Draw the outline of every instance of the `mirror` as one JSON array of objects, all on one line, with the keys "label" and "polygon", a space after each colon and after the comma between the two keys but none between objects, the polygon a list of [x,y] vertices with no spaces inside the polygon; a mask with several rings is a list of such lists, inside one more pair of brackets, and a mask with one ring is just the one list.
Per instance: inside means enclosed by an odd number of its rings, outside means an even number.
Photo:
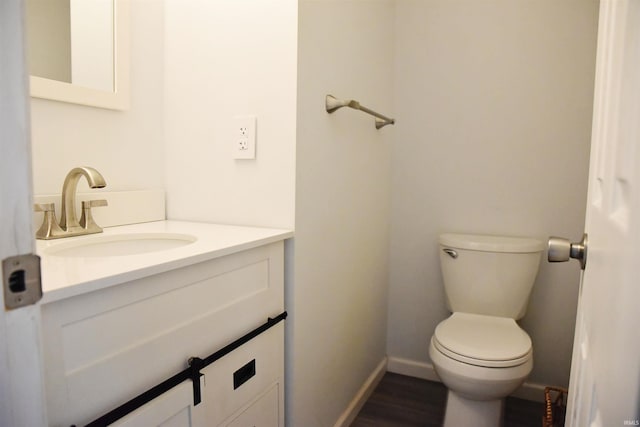
[{"label": "mirror", "polygon": [[128,73],[129,59],[129,0],[26,0],[26,14],[31,96],[41,98],[119,110],[127,109],[129,105],[129,78]]}]

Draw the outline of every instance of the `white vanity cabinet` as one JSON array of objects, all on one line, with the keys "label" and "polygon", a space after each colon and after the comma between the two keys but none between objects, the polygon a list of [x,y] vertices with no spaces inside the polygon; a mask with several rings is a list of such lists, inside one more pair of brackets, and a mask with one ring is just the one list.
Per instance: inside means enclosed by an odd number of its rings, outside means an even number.
[{"label": "white vanity cabinet", "polygon": [[[283,293],[284,269],[283,240],[72,297],[42,304],[43,337],[49,425],[66,427],[86,424],[186,368],[191,357],[203,359],[284,311]],[[194,407],[191,381],[187,380],[113,424],[127,427],[155,425],[172,426],[257,426],[272,427],[284,425],[284,322],[280,322],[202,370],[202,402]]]}]

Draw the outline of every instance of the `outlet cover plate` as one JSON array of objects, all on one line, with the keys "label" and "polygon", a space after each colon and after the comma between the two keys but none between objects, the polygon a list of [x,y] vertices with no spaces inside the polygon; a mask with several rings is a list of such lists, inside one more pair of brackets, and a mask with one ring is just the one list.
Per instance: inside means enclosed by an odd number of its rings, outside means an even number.
[{"label": "outlet cover plate", "polygon": [[233,159],[255,159],[256,153],[256,116],[250,115],[245,115],[241,116],[234,116],[232,120],[231,137]]}]

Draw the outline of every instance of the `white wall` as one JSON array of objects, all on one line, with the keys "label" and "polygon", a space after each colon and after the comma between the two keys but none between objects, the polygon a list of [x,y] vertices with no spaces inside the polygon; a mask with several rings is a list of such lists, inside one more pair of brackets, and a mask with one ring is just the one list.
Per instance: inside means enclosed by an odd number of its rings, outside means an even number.
[{"label": "white wall", "polygon": [[334,425],[368,377],[385,357],[390,172],[390,146],[395,130],[392,125],[376,131],[373,117],[345,108],[329,116],[324,109],[325,94],[359,100],[364,105],[392,116],[393,1],[381,0],[359,1],[317,1],[301,1],[299,5],[298,116],[296,190],[296,229],[294,245],[289,254],[293,259],[293,286],[289,286],[285,303],[292,316],[287,322],[288,339],[287,344],[287,422],[289,426],[324,427]]},{"label": "white wall", "polygon": [[[59,194],[67,172],[74,167],[85,165],[94,167],[103,174],[107,183],[107,191],[164,188],[164,165],[163,126],[164,118],[163,101],[163,4],[161,0],[131,1],[131,108],[126,111],[116,111],[33,98],[31,102],[34,194]],[[85,181],[81,179],[79,189],[87,189]]]},{"label": "white wall", "polygon": [[[293,228],[294,222],[296,100],[297,4],[296,0],[246,0],[240,1],[218,0],[166,0],[165,12],[166,46],[165,69],[165,105],[167,200],[169,218],[223,223]],[[231,151],[233,140],[231,118],[237,115],[257,115],[257,156],[255,160],[234,160]]]},{"label": "white wall", "polygon": [[[492,1],[456,0],[404,1],[397,2],[396,24],[395,107],[398,120],[393,150],[391,267],[388,336],[388,356],[406,359],[428,369],[428,343],[437,323],[447,316],[437,255],[437,235],[443,231],[535,236],[545,241],[550,234],[579,239],[583,231],[591,121],[598,2],[579,0],[558,2],[554,0]],[[576,262],[552,265],[544,261],[541,265],[526,317],[520,322],[533,339],[535,365],[530,379],[533,383],[567,385],[580,269]]]}]

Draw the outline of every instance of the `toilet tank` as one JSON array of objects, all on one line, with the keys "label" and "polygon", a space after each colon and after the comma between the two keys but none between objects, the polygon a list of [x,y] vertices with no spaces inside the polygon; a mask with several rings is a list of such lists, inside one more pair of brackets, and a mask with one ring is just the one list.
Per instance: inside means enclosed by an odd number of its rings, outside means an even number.
[{"label": "toilet tank", "polygon": [[440,261],[449,311],[489,315],[519,319],[524,316],[533,284],[535,280],[544,246],[543,242],[532,238],[448,233],[439,236]]}]

